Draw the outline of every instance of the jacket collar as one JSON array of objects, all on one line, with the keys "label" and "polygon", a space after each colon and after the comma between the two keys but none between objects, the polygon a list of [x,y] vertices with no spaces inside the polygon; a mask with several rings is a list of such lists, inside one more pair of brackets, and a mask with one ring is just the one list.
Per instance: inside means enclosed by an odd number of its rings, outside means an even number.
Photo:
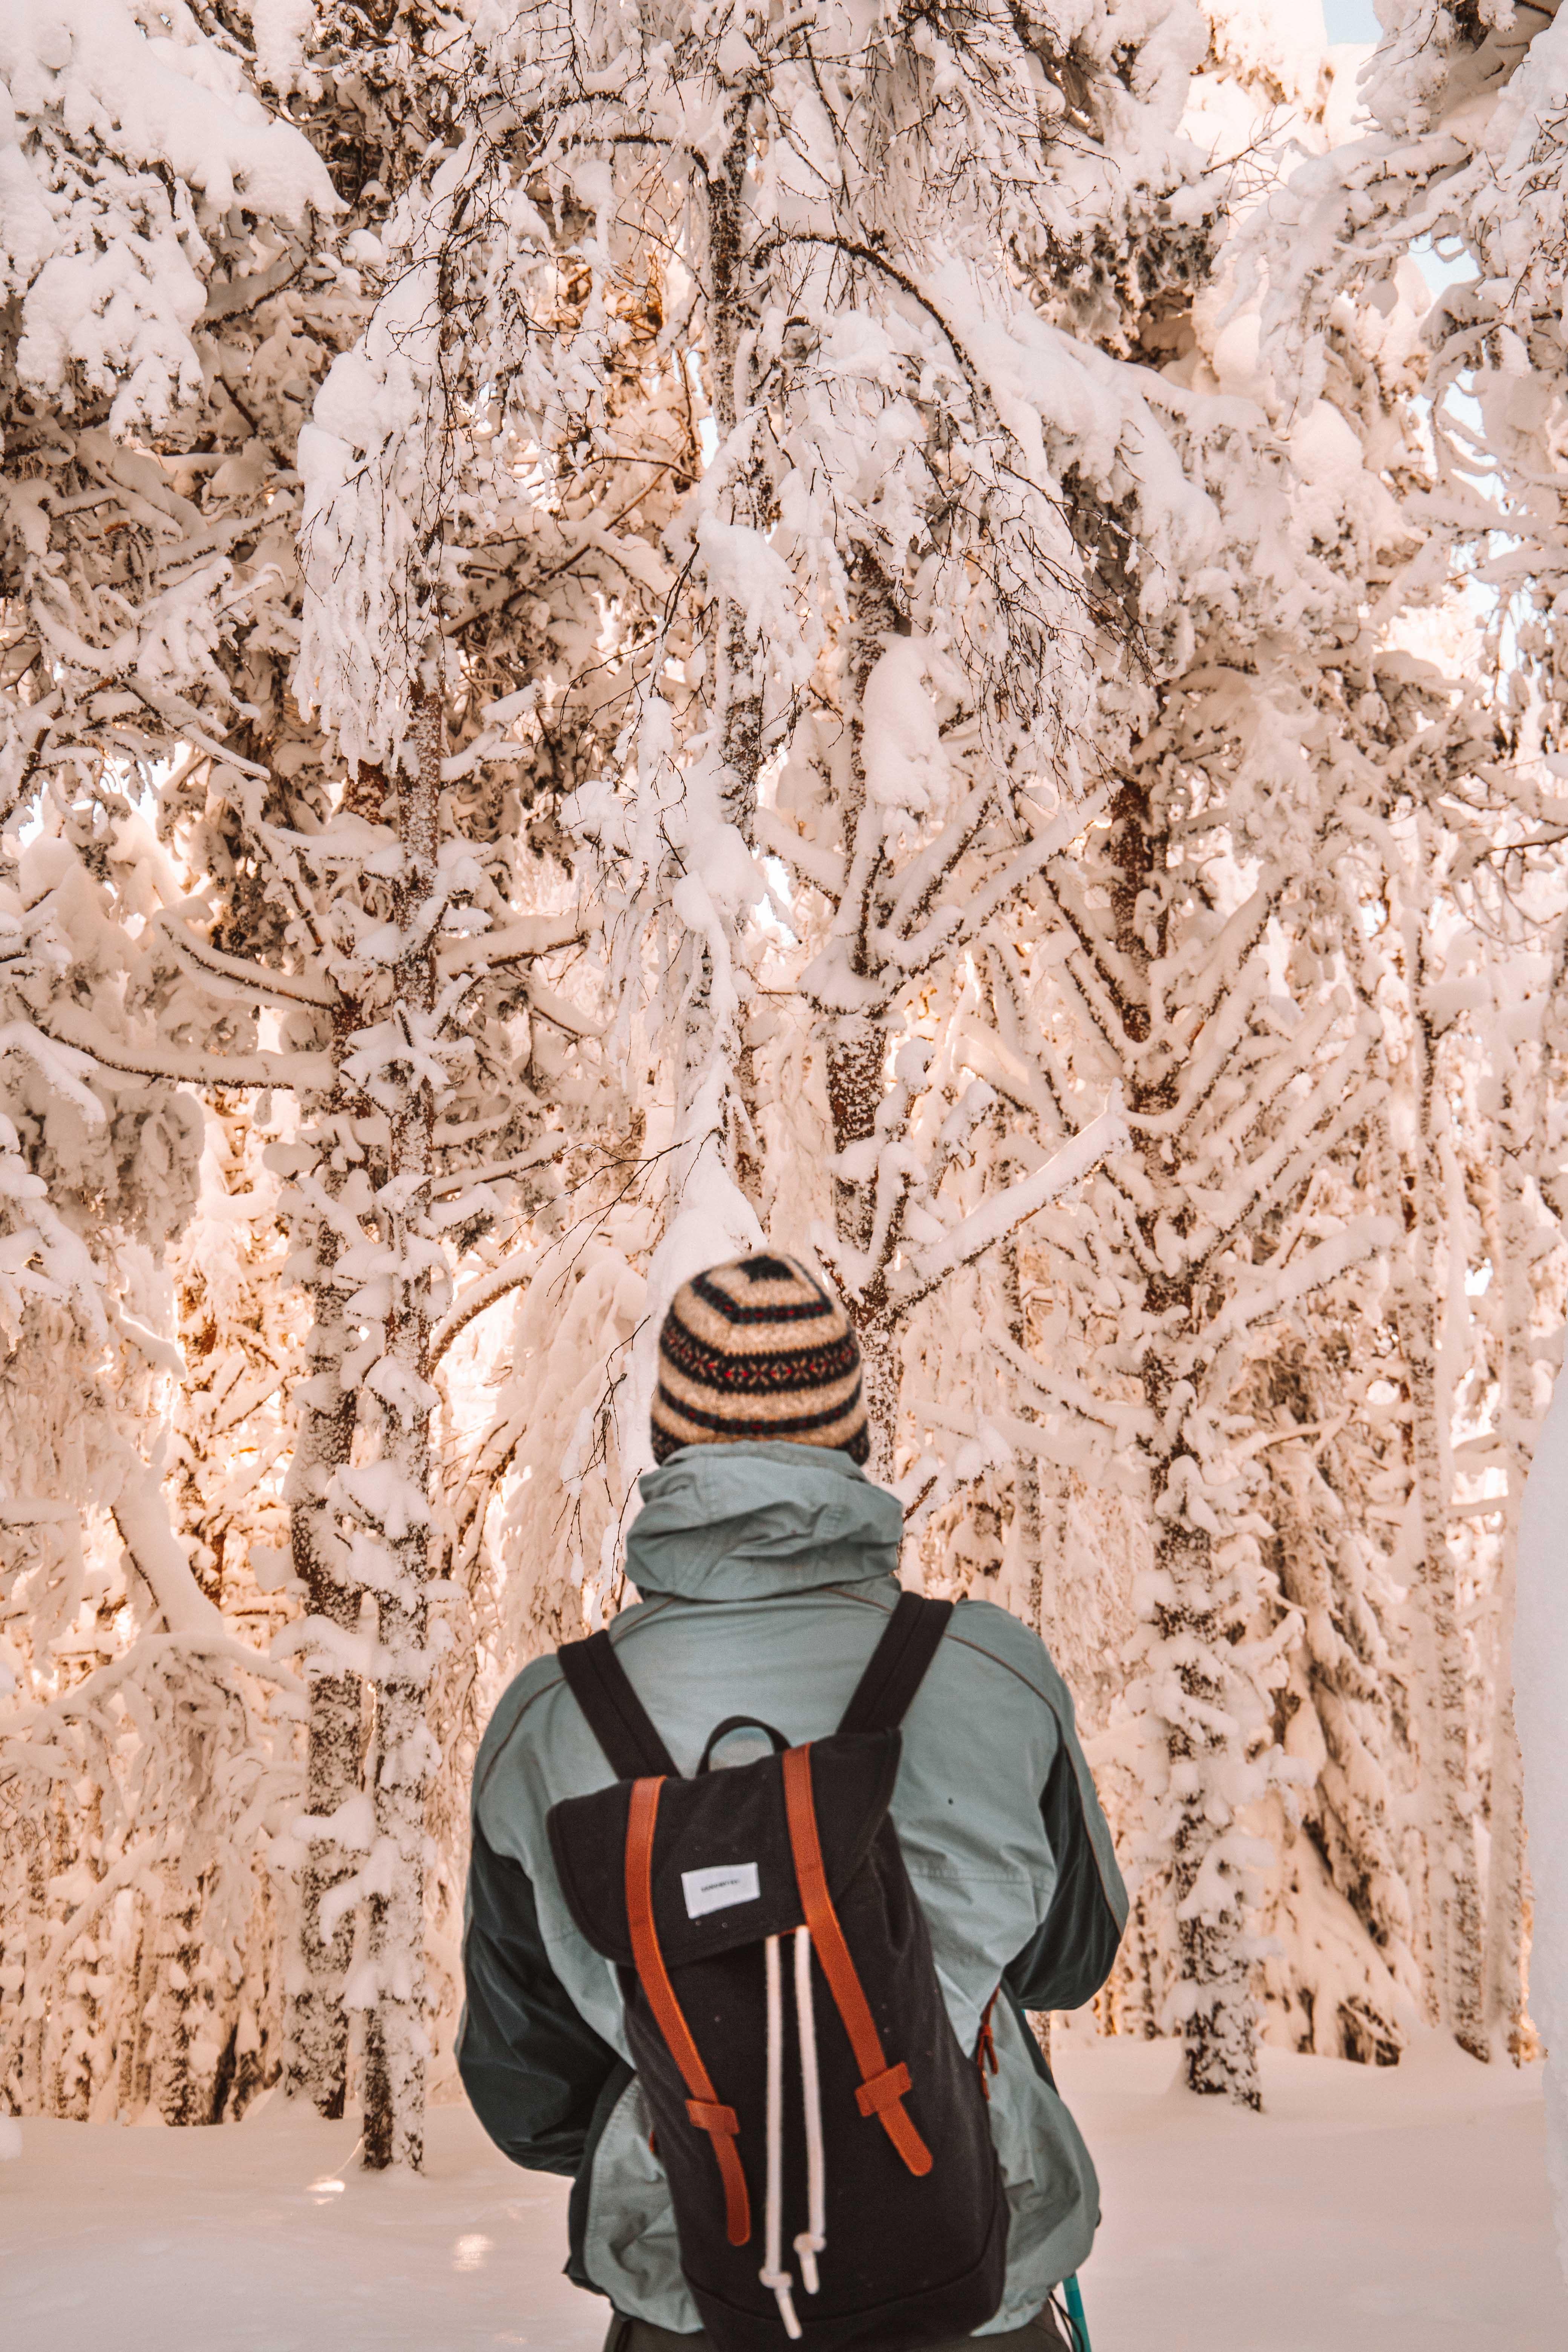
[{"label": "jacket collar", "polygon": [[902,1533],[902,1509],[895,1495],[870,1481],[842,1452],[771,1440],[686,1447],[639,1481],[643,1506],[627,1536],[626,1571],[640,1595],[719,1601],[759,1600],[823,1587],[896,1577]]}]

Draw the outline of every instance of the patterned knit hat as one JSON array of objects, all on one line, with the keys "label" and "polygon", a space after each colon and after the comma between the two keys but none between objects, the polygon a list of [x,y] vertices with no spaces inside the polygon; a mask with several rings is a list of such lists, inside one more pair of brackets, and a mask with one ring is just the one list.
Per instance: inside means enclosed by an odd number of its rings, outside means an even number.
[{"label": "patterned knit hat", "polygon": [[707,1270],[678,1290],[660,1332],[658,1381],[652,1409],[652,1447],[658,1464],[685,1445],[753,1440],[778,1440],[844,1450],[859,1465],[869,1456],[869,1436],[862,1391],[860,1351],[844,1310],[796,1260],[761,1253]]}]

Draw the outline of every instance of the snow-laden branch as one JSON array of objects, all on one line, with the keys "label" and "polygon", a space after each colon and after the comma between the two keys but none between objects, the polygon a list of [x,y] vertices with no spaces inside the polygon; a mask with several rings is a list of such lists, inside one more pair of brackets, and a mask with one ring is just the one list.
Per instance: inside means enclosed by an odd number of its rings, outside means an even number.
[{"label": "snow-laden branch", "polygon": [[1037,1360],[1004,1334],[996,1334],[990,1342],[1000,1357],[1050,1409],[1099,1424],[1111,1432],[1120,1450],[1155,1434],[1156,1418],[1145,1403],[1099,1392],[1068,1371]]},{"label": "snow-laden branch", "polygon": [[601,928],[602,916],[596,909],[585,908],[568,914],[517,917],[487,930],[441,941],[436,950],[437,969],[443,979],[468,971],[530,960],[561,949],[582,944]]},{"label": "snow-laden branch", "polygon": [[0,1057],[15,1054],[33,1062],[47,1085],[73,1104],[90,1126],[101,1126],[106,1115],[102,1105],[81,1080],[93,1073],[90,1056],[29,1022],[14,1021],[0,1024]]},{"label": "snow-laden branch", "polygon": [[931,1246],[909,1248],[909,1260],[919,1286],[914,1299],[899,1301],[904,1312],[959,1266],[971,1264],[1078,1182],[1102,1160],[1128,1148],[1129,1135],[1119,1091],[1114,1091],[1107,1108],[1039,1168],[1016,1182],[999,1189],[979,1207],[949,1228],[942,1242]]},{"label": "snow-laden branch", "polygon": [[505,1260],[467,1286],[455,1298],[451,1309],[432,1332],[426,1368],[432,1372],[455,1340],[474,1318],[506,1295],[530,1282],[543,1253],[538,1249],[529,1249]]},{"label": "snow-laden branch", "polygon": [[[433,1179],[429,1189],[432,1201],[441,1200],[451,1194],[537,1169],[554,1161],[563,1148],[563,1139],[560,1130],[547,1130],[548,1140],[528,1150],[499,1160],[459,1168],[443,1177]],[[437,1129],[436,1139],[437,1145],[448,1140]]]},{"label": "snow-laden branch", "polygon": [[182,1635],[228,1636],[221,1613],[197,1585],[187,1558],[173,1531],[158,1475],[126,1444],[121,1451],[123,1479],[110,1507],[118,1529],[170,1633]]},{"label": "snow-laden branch", "polygon": [[1263,1278],[1241,1287],[1207,1328],[1205,1342],[1216,1348],[1235,1333],[1284,1312],[1294,1302],[1319,1290],[1352,1266],[1394,1245],[1403,1238],[1404,1225],[1390,1216],[1373,1215],[1357,1219],[1340,1234],[1323,1240],[1276,1272],[1266,1265],[1261,1271]]},{"label": "snow-laden branch", "polygon": [[124,1652],[52,1699],[20,1703],[0,1713],[0,1753],[11,1747],[13,1763],[26,1764],[28,1748],[54,1729],[91,1716],[124,1685],[178,1658],[197,1659],[241,1669],[295,1700],[304,1697],[302,1684],[282,1657],[263,1654],[223,1624],[218,1631],[142,1633]]},{"label": "snow-laden branch", "polygon": [[249,959],[225,953],[193,934],[174,912],[163,916],[162,928],[184,962],[195,966],[199,973],[233,982],[242,992],[327,1009],[333,1009],[339,1002],[338,992],[329,982],[300,974],[280,974]]},{"label": "snow-laden branch", "polygon": [[803,838],[787,820],[772,808],[758,808],[753,821],[755,836],[761,848],[787,866],[837,906],[844,892],[847,863],[841,853],[821,847]]},{"label": "snow-laden branch", "polygon": [[335,1077],[331,1055],[320,1052],[279,1053],[266,1051],[230,1056],[204,1054],[190,1048],[134,1043],[118,1038],[79,1007],[60,1003],[50,1010],[50,1027],[41,1033],[51,1044],[65,1045],[109,1071],[198,1087],[226,1087],[304,1092],[327,1092]]},{"label": "snow-laden branch", "polygon": [[583,1042],[597,1040],[605,1034],[600,1026],[587,1020],[564,999],[540,982],[531,971],[526,980],[526,993],[531,1010],[539,1019],[562,1031],[567,1035]]},{"label": "snow-laden branch", "polygon": [[178,1346],[163,1337],[128,1311],[118,1300],[109,1297],[104,1302],[107,1320],[153,1368],[170,1374],[176,1380],[183,1380],[188,1371],[184,1357]]},{"label": "snow-laden branch", "polygon": [[1016,899],[1037,873],[1077,841],[1102,816],[1110,794],[1107,784],[1089,794],[1079,805],[1067,807],[1025,844],[965,908],[963,936],[967,941],[977,939],[997,912]]}]

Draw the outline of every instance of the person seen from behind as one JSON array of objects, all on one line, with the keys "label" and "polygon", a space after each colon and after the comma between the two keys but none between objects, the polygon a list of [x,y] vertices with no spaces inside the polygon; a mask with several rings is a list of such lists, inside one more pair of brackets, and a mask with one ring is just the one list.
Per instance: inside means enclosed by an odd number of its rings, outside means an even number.
[{"label": "person seen from behind", "polygon": [[1088,2257],[1100,2212],[1090,2157],[1052,2081],[1025,2013],[1083,2006],[1110,1973],[1128,1903],[1063,1685],[1037,1635],[994,1604],[923,1601],[900,1592],[900,1503],[865,1475],[868,1439],[858,1348],[842,1307],[798,1261],[768,1252],[710,1269],[678,1291],[660,1334],[653,1450],[626,1558],[639,1599],[602,1633],[530,1664],[507,1689],[476,1761],[458,2068],[489,2135],[517,2164],[570,2176],[568,2276],[611,2303],[610,2352],[908,2352],[978,2338],[996,2352],[1033,2352],[1074,2339],[1052,2296]]}]

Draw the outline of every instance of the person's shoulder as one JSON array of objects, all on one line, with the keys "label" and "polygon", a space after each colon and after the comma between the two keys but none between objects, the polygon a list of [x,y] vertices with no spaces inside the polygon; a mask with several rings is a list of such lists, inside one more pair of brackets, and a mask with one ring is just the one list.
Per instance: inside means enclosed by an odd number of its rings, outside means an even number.
[{"label": "person's shoulder", "polygon": [[946,1639],[983,1656],[997,1670],[997,1688],[1024,1684],[1037,1700],[1059,1717],[1071,1714],[1070,1699],[1042,1638],[1005,1608],[984,1600],[966,1598],[955,1609]]},{"label": "person's shoulder", "polygon": [[[482,1738],[476,1763],[476,1785],[481,1787],[504,1751],[536,1739],[548,1740],[554,1702],[568,1688],[557,1650],[552,1650],[531,1661],[508,1684],[495,1707]],[[638,1602],[622,1611],[612,1622],[612,1638],[617,1645],[639,1621],[658,1613],[650,1604]]]},{"label": "person's shoulder", "polygon": [[564,1678],[556,1652],[552,1651],[530,1662],[508,1684],[491,1716],[481,1740],[476,1764],[477,1785],[482,1783],[489,1770],[542,1698],[552,1689],[564,1686]]}]

